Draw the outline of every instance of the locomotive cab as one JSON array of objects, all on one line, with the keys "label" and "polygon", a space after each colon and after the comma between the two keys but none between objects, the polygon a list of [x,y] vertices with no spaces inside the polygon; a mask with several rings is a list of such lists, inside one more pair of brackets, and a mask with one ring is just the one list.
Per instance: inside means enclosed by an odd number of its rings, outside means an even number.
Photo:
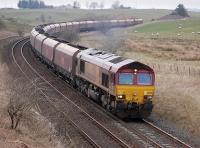
[{"label": "locomotive cab", "polygon": [[116,90],[116,100],[118,105],[117,109],[118,108],[122,109],[123,108],[129,111],[131,111],[131,114],[135,113],[138,117],[143,117],[141,118],[147,117],[149,116],[153,108],[153,102],[152,104],[155,89],[154,85],[155,81],[155,75],[153,70],[149,67],[145,65],[138,62],[134,62],[129,65],[120,68],[117,72],[115,76]]}]

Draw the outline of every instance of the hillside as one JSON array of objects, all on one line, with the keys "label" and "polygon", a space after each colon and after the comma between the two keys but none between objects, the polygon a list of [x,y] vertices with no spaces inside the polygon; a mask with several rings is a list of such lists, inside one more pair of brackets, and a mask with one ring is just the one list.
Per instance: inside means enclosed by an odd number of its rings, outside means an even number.
[{"label": "hillside", "polygon": [[[15,27],[11,24],[23,24],[24,27],[32,26],[34,26],[38,24],[50,23],[55,22],[67,21],[78,20],[87,20],[110,19],[137,18],[141,18],[145,20],[145,22],[147,22],[153,19],[155,19],[159,18],[164,15],[168,14],[170,12],[167,10],[156,10],[152,9],[146,10],[116,10],[72,10],[47,9],[31,10],[27,9],[23,10],[18,10],[12,9],[14,10],[9,10],[3,9],[5,10],[0,10],[0,19],[4,20],[5,22],[8,26],[8,28],[13,28]],[[31,27],[29,27],[28,31],[29,29],[30,31]]]}]

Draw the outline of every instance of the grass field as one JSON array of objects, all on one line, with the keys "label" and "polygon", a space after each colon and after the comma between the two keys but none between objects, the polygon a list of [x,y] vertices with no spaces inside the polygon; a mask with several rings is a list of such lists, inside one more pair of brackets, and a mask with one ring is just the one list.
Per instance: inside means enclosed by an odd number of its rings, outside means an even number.
[{"label": "grass field", "polygon": [[71,9],[71,10],[46,9],[32,10],[28,9],[22,10],[13,9],[9,10],[4,9],[0,10],[0,19],[5,23],[6,27],[7,30],[11,31],[16,32],[19,30],[24,30],[24,32],[29,33],[33,27],[39,24],[58,22],[66,21],[79,20],[93,20],[112,19],[116,19],[135,18],[141,18],[145,20],[145,22],[147,22],[153,19],[157,19],[166,14],[170,11],[166,10],[115,10],[78,10],[80,9],[75,10]]},{"label": "grass field", "polygon": [[[137,31],[140,36],[157,37],[157,36],[161,37],[176,38],[174,37],[189,39],[193,39],[200,38],[200,14],[199,17],[193,17],[181,20],[172,20],[155,22],[147,25],[145,25],[142,27],[137,28]],[[135,33],[133,29],[131,33]]]},{"label": "grass field", "polygon": [[[3,17],[9,18],[13,18],[22,23],[34,25],[42,23],[65,21],[73,20],[94,19],[107,19],[124,18],[128,18],[132,17],[141,18],[145,20],[145,21],[149,21],[152,19],[156,19],[160,17],[169,13],[169,11],[167,10],[155,10],[151,9],[147,10],[78,10],[80,9],[74,10],[65,10],[51,9],[31,10],[28,9],[24,10],[0,10],[0,17],[5,16]],[[43,14],[45,21],[41,22],[41,17]]]}]

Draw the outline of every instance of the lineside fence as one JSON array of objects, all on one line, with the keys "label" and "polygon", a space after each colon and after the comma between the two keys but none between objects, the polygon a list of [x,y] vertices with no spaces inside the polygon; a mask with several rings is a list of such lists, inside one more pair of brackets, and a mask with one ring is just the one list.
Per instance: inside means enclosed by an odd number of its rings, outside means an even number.
[{"label": "lineside fence", "polygon": [[181,65],[175,64],[167,64],[147,63],[147,65],[148,65],[156,71],[154,72],[160,73],[175,74],[187,76],[192,77],[200,77],[200,67],[190,66]]}]

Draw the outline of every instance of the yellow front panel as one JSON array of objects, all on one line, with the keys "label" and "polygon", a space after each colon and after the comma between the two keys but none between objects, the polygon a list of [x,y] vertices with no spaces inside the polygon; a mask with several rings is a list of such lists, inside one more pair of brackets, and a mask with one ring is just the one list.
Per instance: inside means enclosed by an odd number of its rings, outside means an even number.
[{"label": "yellow front panel", "polygon": [[125,99],[127,103],[130,102],[128,103],[132,103],[143,104],[144,102],[144,96],[151,96],[153,97],[155,89],[155,86],[142,86],[126,85],[117,85],[116,88],[116,99],[118,99],[117,96],[120,95],[125,95]]}]

